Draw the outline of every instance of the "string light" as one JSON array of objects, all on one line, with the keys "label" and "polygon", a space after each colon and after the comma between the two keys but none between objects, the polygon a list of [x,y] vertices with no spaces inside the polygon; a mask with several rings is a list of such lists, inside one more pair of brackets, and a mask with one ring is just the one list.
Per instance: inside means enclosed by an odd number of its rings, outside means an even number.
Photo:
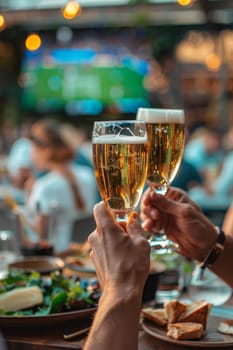
[{"label": "string light", "polygon": [[5,18],[1,13],[0,15],[0,31],[4,30],[6,23]]},{"label": "string light", "polygon": [[37,34],[31,34],[26,38],[25,43],[26,48],[30,51],[35,51],[40,48],[42,41],[41,43],[41,39],[39,35]]},{"label": "string light", "polygon": [[64,8],[62,12],[64,18],[70,20],[72,19],[81,13],[81,6],[75,1],[69,1]]},{"label": "string light", "polygon": [[193,0],[177,0],[178,4],[181,6],[190,6],[192,4]]}]

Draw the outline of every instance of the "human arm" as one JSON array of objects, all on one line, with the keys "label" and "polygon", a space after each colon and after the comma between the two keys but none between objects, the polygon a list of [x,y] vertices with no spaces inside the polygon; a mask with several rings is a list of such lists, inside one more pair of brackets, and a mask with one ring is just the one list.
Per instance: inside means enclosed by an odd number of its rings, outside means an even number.
[{"label": "human arm", "polygon": [[49,219],[51,210],[50,206],[51,200],[53,197],[52,193],[46,188],[44,189],[40,184],[40,180],[38,180],[33,183],[32,189],[27,198],[26,207],[27,212],[30,218],[31,224],[34,229],[34,231],[38,236],[38,240],[47,238],[48,231],[49,227]]},{"label": "human arm", "polygon": [[34,226],[35,232],[37,232],[40,237],[40,239],[46,239],[47,237],[49,226],[49,215],[43,214],[39,213],[41,214],[37,214],[34,220]]},{"label": "human arm", "polygon": [[224,218],[223,225],[223,229],[226,234],[232,236],[233,238],[233,203],[226,213]]},{"label": "human arm", "polygon": [[[145,193],[142,200],[141,209],[141,216],[144,222],[143,227],[146,231],[153,232],[157,231],[163,227],[169,239],[175,242],[179,245],[179,252],[189,258],[202,262],[215,244],[217,237],[217,232],[214,225],[202,212],[195,202],[190,199],[186,193],[178,189],[170,188],[166,196],[159,195],[149,189]],[[211,268],[218,276],[225,280],[229,285],[233,287],[233,278],[229,266],[233,264],[233,238],[227,235],[224,251]]]},{"label": "human arm", "polygon": [[142,298],[142,293],[149,270],[149,258],[150,248],[146,239],[142,237],[142,231],[136,213],[132,218],[127,225],[125,230],[116,223],[111,214],[102,202],[95,206],[94,211],[94,215],[97,226],[96,230],[89,236],[89,242],[92,249],[91,256],[95,265],[98,278],[100,282],[102,293],[95,318],[85,346],[83,350],[117,350],[122,349],[133,350],[137,349],[138,338],[139,320]]},{"label": "human arm", "polygon": [[16,173],[14,174],[9,174],[9,178],[12,185],[17,188],[20,189],[25,190],[25,185],[28,180],[33,176],[33,173],[31,169],[24,167],[20,167]]},{"label": "human arm", "polygon": [[215,262],[210,269],[217,275],[222,279],[232,288],[233,288],[233,278],[231,268],[232,265],[233,267],[233,237],[228,235],[226,235],[225,243],[224,246],[224,250],[217,260]]}]

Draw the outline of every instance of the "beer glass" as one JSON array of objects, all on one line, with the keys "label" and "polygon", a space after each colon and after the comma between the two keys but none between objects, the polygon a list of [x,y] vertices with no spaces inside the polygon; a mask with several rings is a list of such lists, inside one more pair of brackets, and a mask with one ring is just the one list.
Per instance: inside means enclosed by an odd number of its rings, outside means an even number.
[{"label": "beer glass", "polygon": [[131,120],[129,121],[100,121],[94,123],[92,140],[93,144],[93,157],[96,180],[101,197],[110,208],[114,215],[117,221],[127,221],[129,215],[137,206],[141,197],[147,176],[148,158],[148,140],[146,126],[144,122],[140,121]]},{"label": "beer glass", "polygon": [[[179,168],[182,159],[184,147],[184,111],[175,109],[163,109],[143,108],[139,108],[137,115],[137,119],[145,122],[147,126],[149,149],[149,157],[147,181],[148,185],[158,193],[165,195],[170,184],[175,177]],[[168,241],[164,233],[161,232],[157,235],[153,235],[153,242],[150,244],[155,247],[158,245],[158,249],[161,247],[165,248],[172,245],[172,243]]]}]

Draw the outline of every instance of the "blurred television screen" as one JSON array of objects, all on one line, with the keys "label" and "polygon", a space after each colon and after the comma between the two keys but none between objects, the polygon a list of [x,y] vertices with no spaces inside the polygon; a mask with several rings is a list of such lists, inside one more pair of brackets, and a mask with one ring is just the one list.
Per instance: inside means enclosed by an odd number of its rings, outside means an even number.
[{"label": "blurred television screen", "polygon": [[110,108],[120,113],[135,113],[139,106],[148,106],[148,99],[147,92],[144,86],[144,80],[149,71],[148,52],[144,35],[139,35],[132,29],[124,32],[119,31],[109,34],[102,35],[97,31],[79,33],[70,43],[62,44],[57,41],[42,37],[42,46],[35,51],[25,50],[22,62],[20,80],[20,84],[22,88],[21,105],[24,110],[43,112],[47,112],[64,110],[68,115],[99,115]]}]

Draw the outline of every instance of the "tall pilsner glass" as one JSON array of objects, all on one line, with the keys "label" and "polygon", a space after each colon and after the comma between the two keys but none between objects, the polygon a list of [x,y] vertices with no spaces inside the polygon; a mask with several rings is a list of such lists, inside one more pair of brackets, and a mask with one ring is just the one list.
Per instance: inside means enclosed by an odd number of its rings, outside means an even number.
[{"label": "tall pilsner glass", "polygon": [[93,158],[96,178],[99,191],[102,198],[112,211],[117,221],[127,221],[129,215],[137,206],[141,197],[147,176],[148,158],[148,140],[146,126],[144,122],[140,121],[102,121],[94,123],[92,143],[93,141]]},{"label": "tall pilsner glass", "polygon": [[[137,120],[141,120],[146,123],[147,127],[149,146],[149,160],[147,180],[148,185],[158,193],[165,195],[170,184],[175,177],[179,168],[182,159],[184,147],[184,111],[176,109],[163,109],[143,108],[139,108],[137,115]],[[165,234],[160,232],[161,233],[153,237],[153,241],[152,246],[164,248],[173,246],[168,240]]]}]

